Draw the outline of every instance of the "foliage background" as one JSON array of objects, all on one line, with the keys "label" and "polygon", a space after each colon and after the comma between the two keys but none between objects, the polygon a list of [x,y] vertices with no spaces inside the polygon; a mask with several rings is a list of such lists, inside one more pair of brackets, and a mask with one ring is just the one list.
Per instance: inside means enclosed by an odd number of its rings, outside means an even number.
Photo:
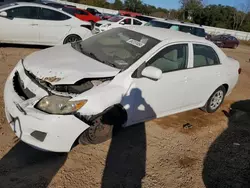
[{"label": "foliage background", "polygon": [[234,7],[221,5],[206,5],[205,1],[199,0],[179,0],[181,8],[177,10],[173,9],[167,9],[146,4],[141,0],[123,0],[125,1],[117,0],[113,0],[111,3],[106,0],[68,0],[68,1],[90,5],[99,7],[112,9],[119,10],[126,10],[141,13],[147,15],[164,18],[173,19],[177,19],[203,25],[222,28],[237,30],[243,31],[250,32],[250,0],[246,0],[239,4]]}]

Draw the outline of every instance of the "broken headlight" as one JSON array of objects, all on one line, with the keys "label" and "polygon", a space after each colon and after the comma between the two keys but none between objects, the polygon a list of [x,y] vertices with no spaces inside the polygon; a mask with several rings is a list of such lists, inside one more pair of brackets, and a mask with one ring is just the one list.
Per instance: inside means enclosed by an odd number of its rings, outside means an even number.
[{"label": "broken headlight", "polygon": [[75,101],[68,101],[71,99],[68,97],[63,97],[59,96],[54,95],[50,96],[47,96],[42,99],[37,103],[35,107],[40,110],[51,114],[56,114],[60,115],[71,114],[77,111],[78,110],[87,103],[87,100]]}]

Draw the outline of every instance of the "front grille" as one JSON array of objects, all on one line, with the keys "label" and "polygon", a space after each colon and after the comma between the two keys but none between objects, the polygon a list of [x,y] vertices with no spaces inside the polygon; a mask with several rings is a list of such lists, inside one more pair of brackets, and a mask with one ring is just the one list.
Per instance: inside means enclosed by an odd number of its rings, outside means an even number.
[{"label": "front grille", "polygon": [[103,24],[98,23],[95,23],[95,26],[99,27]]},{"label": "front grille", "polygon": [[15,74],[13,78],[13,86],[16,93],[24,100],[25,100],[35,97],[36,95],[27,88],[25,88],[23,82],[20,77],[18,72],[15,72]]}]

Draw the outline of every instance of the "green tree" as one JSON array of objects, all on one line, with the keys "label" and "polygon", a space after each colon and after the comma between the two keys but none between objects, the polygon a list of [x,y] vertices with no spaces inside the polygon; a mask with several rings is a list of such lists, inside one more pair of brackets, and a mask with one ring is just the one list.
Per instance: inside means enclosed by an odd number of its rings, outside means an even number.
[{"label": "green tree", "polygon": [[113,8],[117,10],[119,10],[123,9],[123,2],[120,0],[115,0],[115,2],[113,4]]},{"label": "green tree", "polygon": [[180,0],[181,8],[182,13],[183,17],[184,20],[188,19],[192,21],[194,16],[196,15],[194,14],[200,13],[201,9],[202,11],[203,5],[203,1],[201,0]]},{"label": "green tree", "polygon": [[142,9],[143,5],[141,0],[125,0],[124,3],[126,9],[131,11],[135,12],[141,9]]}]

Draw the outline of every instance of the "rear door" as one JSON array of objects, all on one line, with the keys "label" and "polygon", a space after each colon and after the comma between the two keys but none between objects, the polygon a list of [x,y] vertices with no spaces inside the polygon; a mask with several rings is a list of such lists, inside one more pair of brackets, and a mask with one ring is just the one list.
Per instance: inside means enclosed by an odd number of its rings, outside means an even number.
[{"label": "rear door", "polygon": [[1,41],[6,42],[15,43],[34,44],[38,44],[39,42],[39,29],[37,25],[35,23],[38,18],[38,14],[39,8],[30,6],[23,6],[21,7],[17,7],[6,10],[5,10],[7,13],[7,17],[0,17],[0,21],[1,25],[0,32]]},{"label": "rear door", "polygon": [[58,11],[52,9],[46,8],[40,8],[39,15],[39,20],[36,21],[37,26],[38,25],[40,33],[39,34],[39,39],[41,44],[52,45],[58,44],[60,41],[64,39],[70,30],[71,29],[71,25],[70,21],[71,17]]}]

